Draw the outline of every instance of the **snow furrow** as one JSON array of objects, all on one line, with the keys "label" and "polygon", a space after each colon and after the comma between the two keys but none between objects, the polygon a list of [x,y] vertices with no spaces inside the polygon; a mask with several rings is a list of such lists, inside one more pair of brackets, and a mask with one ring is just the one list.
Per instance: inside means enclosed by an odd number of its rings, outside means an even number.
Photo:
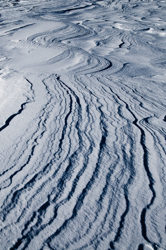
[{"label": "snow furrow", "polygon": [[165,126],[166,118],[166,75],[165,70],[166,30],[165,0],[71,0],[67,1],[47,0],[6,0],[0,2],[0,170],[0,242],[2,250],[32,250],[84,250],[166,250],[166,130]]}]

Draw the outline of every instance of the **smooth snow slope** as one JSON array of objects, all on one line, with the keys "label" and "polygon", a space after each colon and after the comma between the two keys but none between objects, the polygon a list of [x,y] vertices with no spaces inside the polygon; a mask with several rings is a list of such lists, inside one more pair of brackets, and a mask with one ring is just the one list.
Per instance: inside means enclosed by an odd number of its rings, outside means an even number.
[{"label": "smooth snow slope", "polygon": [[85,0],[0,0],[0,7],[0,250],[24,249],[33,250],[82,250],[141,250],[166,249],[166,0],[107,0],[103,1]]}]

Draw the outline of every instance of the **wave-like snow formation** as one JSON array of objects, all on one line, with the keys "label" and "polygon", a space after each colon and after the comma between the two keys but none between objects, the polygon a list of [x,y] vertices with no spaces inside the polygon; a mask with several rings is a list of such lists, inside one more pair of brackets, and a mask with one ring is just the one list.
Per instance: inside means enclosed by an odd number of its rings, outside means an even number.
[{"label": "wave-like snow formation", "polygon": [[0,0],[0,174],[0,250],[24,249],[33,250],[112,250],[145,250],[166,249],[166,56],[166,0],[60,0]]}]

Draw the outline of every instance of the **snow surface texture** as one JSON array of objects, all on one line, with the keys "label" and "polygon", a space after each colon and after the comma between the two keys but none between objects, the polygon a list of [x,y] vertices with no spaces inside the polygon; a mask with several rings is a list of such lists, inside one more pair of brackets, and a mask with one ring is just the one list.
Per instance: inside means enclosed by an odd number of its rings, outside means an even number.
[{"label": "snow surface texture", "polygon": [[58,250],[66,249],[73,250],[79,249],[94,250],[143,250],[166,249],[166,81],[166,0],[107,0],[103,1],[87,0],[10,0],[0,0],[0,137],[0,249]]}]

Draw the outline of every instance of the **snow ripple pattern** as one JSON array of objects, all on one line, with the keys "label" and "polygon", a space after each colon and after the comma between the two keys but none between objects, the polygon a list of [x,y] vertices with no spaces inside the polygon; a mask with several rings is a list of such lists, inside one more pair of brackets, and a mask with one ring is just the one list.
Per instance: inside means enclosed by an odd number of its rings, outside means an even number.
[{"label": "snow ripple pattern", "polygon": [[147,250],[166,249],[166,143],[166,58],[166,0],[71,0],[67,1],[47,0],[6,0],[0,2],[0,137],[0,250],[32,250],[112,250]]}]

